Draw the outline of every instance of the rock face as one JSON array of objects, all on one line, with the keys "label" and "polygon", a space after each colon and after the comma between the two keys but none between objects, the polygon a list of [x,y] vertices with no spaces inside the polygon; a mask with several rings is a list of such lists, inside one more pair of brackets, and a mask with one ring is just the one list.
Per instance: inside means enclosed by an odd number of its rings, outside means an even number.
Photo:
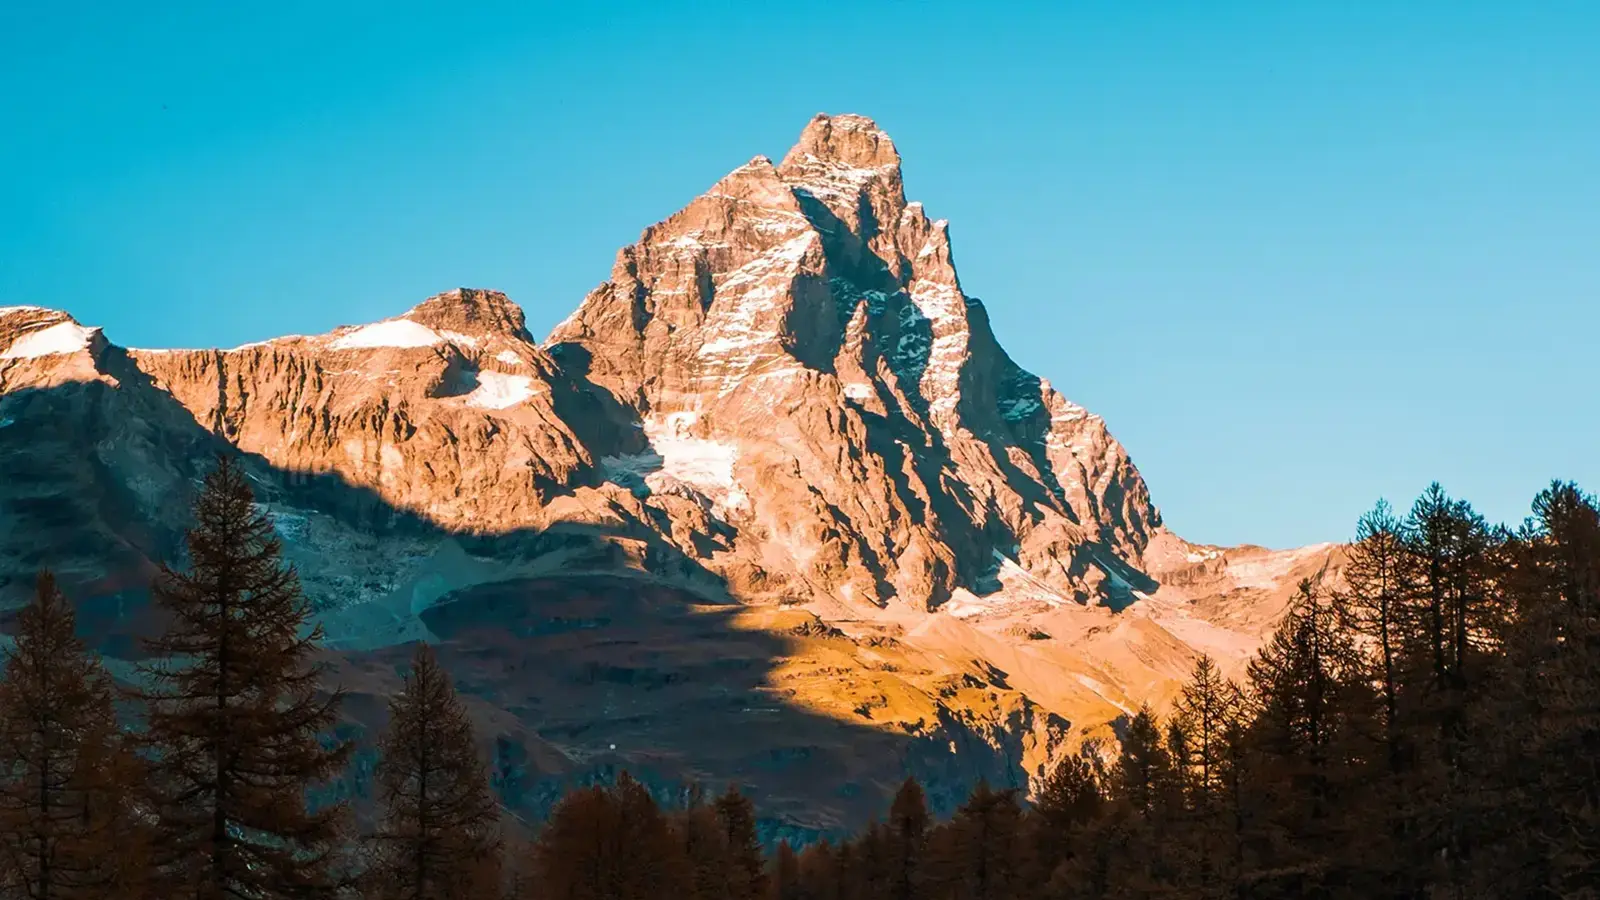
[{"label": "rock face", "polygon": [[[51,564],[73,583],[110,656],[131,655],[151,566],[177,557],[194,479],[218,450],[242,451],[330,633],[339,673],[368,691],[355,724],[375,726],[405,641],[431,638],[468,668],[490,667],[466,679],[508,774],[497,781],[509,803],[535,809],[559,781],[624,766],[656,773],[663,791],[684,778],[742,779],[758,794],[772,833],[825,831],[869,816],[905,766],[934,780],[934,795],[954,801],[975,778],[1025,785],[1060,750],[1146,701],[1163,702],[1200,651],[1240,666],[1283,610],[1289,583],[1338,559],[1332,546],[1285,552],[1193,546],[1165,530],[1138,471],[1103,422],[1012,362],[991,332],[983,304],[961,290],[947,225],[905,199],[899,151],[870,119],[818,115],[779,165],[757,156],[619,253],[612,272],[541,345],[527,333],[521,309],[499,292],[458,288],[390,320],[223,350],[123,350],[60,311],[0,307],[0,591],[15,601],[38,565]],[[844,794],[817,796],[828,771],[845,773]],[[705,736],[743,724],[732,750]]]}]

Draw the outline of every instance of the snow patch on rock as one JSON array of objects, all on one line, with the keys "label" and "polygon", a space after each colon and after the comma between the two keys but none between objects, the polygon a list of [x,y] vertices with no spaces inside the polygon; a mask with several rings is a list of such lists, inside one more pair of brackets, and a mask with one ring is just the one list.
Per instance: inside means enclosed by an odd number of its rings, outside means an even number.
[{"label": "snow patch on rock", "polygon": [[944,613],[960,618],[970,618],[993,613],[1001,614],[1024,607],[1060,607],[1070,604],[1070,600],[1031,574],[1010,557],[998,550],[992,550],[991,554],[996,564],[982,595],[960,588],[953,592],[951,600],[941,607]]},{"label": "snow patch on rock", "polygon": [[1267,554],[1255,559],[1230,561],[1226,571],[1237,587],[1261,590],[1271,590],[1281,584],[1293,568],[1306,560],[1319,555],[1326,555],[1336,545],[1329,543],[1321,543],[1284,552]]},{"label": "snow patch on rock", "polygon": [[641,425],[650,446],[647,452],[604,457],[600,462],[600,471],[603,478],[643,494],[688,491],[708,499],[718,513],[749,508],[749,496],[733,473],[739,450],[735,445],[694,436],[691,431],[699,416],[695,412],[679,412],[660,417],[647,417]]},{"label": "snow patch on rock", "polygon": [[14,341],[4,352],[0,352],[0,358],[31,358],[74,353],[87,349],[93,336],[99,329],[85,327],[71,321],[65,321],[26,333]]},{"label": "snow patch on rock", "polygon": [[50,309],[43,307],[28,305],[15,305],[0,307],[0,318],[6,317],[13,314],[28,312],[50,312]]},{"label": "snow patch on rock", "polygon": [[479,408],[502,410],[521,404],[538,393],[530,376],[509,375],[496,372],[482,371],[477,374],[478,386],[463,400],[467,405]]},{"label": "snow patch on rock", "polygon": [[333,349],[416,348],[437,345],[443,340],[440,334],[424,325],[405,319],[395,319],[359,327],[341,336],[330,344]]},{"label": "snow patch on rock", "polygon": [[510,350],[503,350],[495,355],[495,359],[507,365],[520,365],[522,362],[521,358],[514,352]]},{"label": "snow patch on rock", "polygon": [[699,416],[691,411],[670,414],[660,419],[646,419],[643,428],[652,448],[662,461],[660,470],[647,476],[646,483],[654,490],[665,490],[677,483],[691,488],[726,508],[745,508],[748,504],[748,496],[734,476],[734,467],[738,454],[737,447],[727,443],[695,437],[690,433]]}]

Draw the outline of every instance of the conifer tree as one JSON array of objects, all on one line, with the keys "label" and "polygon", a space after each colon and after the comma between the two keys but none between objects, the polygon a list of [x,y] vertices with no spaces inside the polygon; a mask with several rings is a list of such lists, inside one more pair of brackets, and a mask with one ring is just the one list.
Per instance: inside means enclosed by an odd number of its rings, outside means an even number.
[{"label": "conifer tree", "polygon": [[1164,805],[1170,802],[1175,792],[1176,774],[1156,716],[1146,704],[1130,721],[1123,742],[1122,752],[1111,776],[1110,782],[1112,797],[1139,815],[1152,817],[1162,812]]},{"label": "conifer tree", "polygon": [[114,713],[112,683],[98,661],[75,635],[75,613],[50,572],[40,572],[35,599],[18,616],[14,647],[5,652],[3,679],[0,683],[0,851],[4,860],[0,894],[36,900],[143,896],[146,886],[143,851],[149,848],[134,802],[142,781],[136,760],[121,741]]},{"label": "conifer tree", "polygon": [[681,850],[687,865],[690,881],[688,897],[692,900],[727,900],[729,887],[730,849],[724,829],[714,806],[707,803],[701,786],[696,785],[689,791],[687,807],[679,813],[674,824]]},{"label": "conifer tree", "polygon": [[952,819],[934,829],[929,841],[926,889],[928,897],[955,900],[1015,900],[1025,896],[1028,864],[1022,833],[1022,815],[1015,790],[995,791],[981,781]]},{"label": "conifer tree", "polygon": [[1288,615],[1249,669],[1253,715],[1248,734],[1253,774],[1266,794],[1268,816],[1255,822],[1261,868],[1275,873],[1282,890],[1316,890],[1345,876],[1340,868],[1350,861],[1345,853],[1351,824],[1343,813],[1351,801],[1350,788],[1363,758],[1360,729],[1355,723],[1367,699],[1353,673],[1354,650],[1333,605],[1317,583],[1304,580]]},{"label": "conifer tree", "polygon": [[1600,887],[1600,504],[1572,484],[1555,482],[1535,499],[1532,517],[1514,541],[1506,579],[1515,607],[1514,627],[1508,631],[1506,661],[1492,684],[1489,714],[1496,726],[1483,740],[1492,745],[1488,774],[1496,801],[1484,817],[1489,820],[1491,860],[1486,860],[1487,880],[1524,895],[1581,896]]},{"label": "conifer tree", "polygon": [[1408,615],[1414,622],[1406,651],[1407,690],[1402,696],[1401,715],[1410,721],[1406,741],[1415,748],[1415,766],[1408,772],[1407,791],[1418,831],[1430,837],[1415,853],[1439,860],[1449,893],[1465,892],[1475,814],[1473,793],[1483,774],[1475,771],[1470,756],[1472,695],[1487,684],[1493,668],[1494,636],[1501,633],[1502,602],[1491,587],[1492,556],[1497,537],[1468,503],[1452,499],[1435,483],[1417,501],[1404,524]]},{"label": "conifer tree", "polygon": [[919,871],[924,861],[928,830],[931,823],[931,817],[927,808],[925,794],[919,782],[913,777],[908,777],[898,790],[891,804],[883,842],[886,858],[884,867],[886,900],[915,900],[919,883]]},{"label": "conifer tree", "polygon": [[373,896],[409,900],[462,900],[487,895],[499,873],[498,807],[490,792],[484,763],[476,748],[473,727],[448,675],[442,669],[431,646],[420,644],[401,692],[390,701],[390,722],[381,742],[381,757],[375,773],[382,817],[374,840],[376,853],[369,875]]},{"label": "conifer tree", "polygon": [[171,620],[164,635],[147,643],[154,661],[144,666],[148,750],[152,760],[164,889],[170,898],[263,898],[325,896],[343,884],[340,856],[346,812],[340,803],[309,809],[306,793],[343,770],[349,743],[324,741],[335,720],[340,694],[320,695],[313,657],[322,630],[308,627],[310,610],[295,571],[280,560],[281,547],[268,517],[256,507],[242,465],[225,455],[207,476],[195,506],[196,525],[187,533],[188,570],[164,567],[151,589],[156,604]]},{"label": "conifer tree", "polygon": [[1237,685],[1224,678],[1211,657],[1203,654],[1196,662],[1189,681],[1184,686],[1175,704],[1174,717],[1180,722],[1189,741],[1186,754],[1187,778],[1203,796],[1214,795],[1219,790],[1224,747],[1223,736],[1230,725],[1237,721],[1242,713],[1243,697]]},{"label": "conifer tree", "polygon": [[1090,747],[1087,752],[1065,756],[1052,770],[1040,787],[1027,820],[1032,844],[1033,880],[1041,885],[1049,881],[1054,872],[1069,861],[1083,833],[1103,811],[1104,798],[1101,786],[1104,776]]},{"label": "conifer tree", "polygon": [[[1130,720],[1123,738],[1122,751],[1108,781],[1112,810],[1097,839],[1120,849],[1107,874],[1107,889],[1117,896],[1177,891],[1180,885],[1177,866],[1186,855],[1174,842],[1183,814],[1183,788],[1177,765],[1172,758],[1170,733],[1164,736],[1158,719],[1146,704]],[[1184,742],[1180,730],[1178,744]]]},{"label": "conifer tree", "polygon": [[594,787],[570,793],[556,806],[534,845],[534,867],[541,900],[652,900],[662,897],[682,897],[690,894],[691,884],[683,850],[653,798],[638,781],[624,772],[612,788]]},{"label": "conifer tree", "polygon": [[893,882],[890,864],[889,836],[887,826],[881,822],[874,822],[849,845],[848,863],[843,869],[845,883],[843,892],[845,897],[851,900],[874,900],[887,896]]},{"label": "conifer tree", "polygon": [[1173,754],[1188,800],[1190,816],[1186,835],[1195,890],[1204,896],[1216,896],[1231,877],[1231,861],[1235,858],[1231,822],[1228,778],[1229,732],[1241,721],[1243,697],[1237,685],[1223,677],[1211,657],[1202,654],[1175,704],[1174,719],[1185,741],[1182,754]]},{"label": "conifer tree", "polygon": [[1354,655],[1351,676],[1367,683],[1376,700],[1364,722],[1368,740],[1383,748],[1365,776],[1365,806],[1345,810],[1353,818],[1351,856],[1361,859],[1369,871],[1372,896],[1410,897],[1420,890],[1415,861],[1420,852],[1415,812],[1418,797],[1410,775],[1415,753],[1416,704],[1410,701],[1415,659],[1407,650],[1415,647],[1423,616],[1412,601],[1416,568],[1409,556],[1404,526],[1382,499],[1357,521],[1356,541],[1348,547],[1344,574],[1345,588],[1338,595],[1337,611],[1358,648]]},{"label": "conifer tree", "polygon": [[1369,644],[1364,660],[1367,679],[1375,684],[1382,702],[1378,720],[1386,753],[1385,762],[1390,774],[1397,777],[1404,764],[1399,698],[1403,680],[1401,668],[1409,623],[1404,601],[1407,594],[1405,549],[1402,527],[1386,502],[1381,501],[1358,521],[1356,540],[1348,549],[1344,575],[1348,588],[1343,609],[1347,612],[1351,629]]},{"label": "conifer tree", "polygon": [[725,848],[725,896],[730,900],[758,900],[765,892],[765,864],[760,841],[757,832],[753,804],[735,786],[731,785],[715,803],[715,814],[722,833],[722,843]]},{"label": "conifer tree", "polygon": [[802,891],[801,896],[807,900],[844,900],[846,895],[841,876],[841,849],[848,849],[836,846],[827,839],[807,846],[799,855],[797,863]]},{"label": "conifer tree", "polygon": [[804,900],[805,891],[802,882],[798,855],[787,840],[781,840],[777,847],[769,871],[767,898],[771,900]]}]

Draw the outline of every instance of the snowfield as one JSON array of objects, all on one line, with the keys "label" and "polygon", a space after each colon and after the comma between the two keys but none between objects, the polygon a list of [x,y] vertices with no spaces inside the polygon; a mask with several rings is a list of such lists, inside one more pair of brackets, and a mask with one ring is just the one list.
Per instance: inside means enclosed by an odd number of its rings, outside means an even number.
[{"label": "snowfield", "polygon": [[426,326],[404,319],[396,319],[363,326],[341,336],[329,345],[334,349],[415,348],[437,345],[443,341],[441,335]]},{"label": "snowfield", "polygon": [[87,348],[92,337],[100,329],[83,327],[72,321],[65,321],[26,333],[15,341],[4,352],[0,352],[0,358],[36,358],[53,355],[76,353]]},{"label": "snowfield", "polygon": [[536,394],[531,377],[510,375],[489,371],[482,371],[477,374],[478,387],[467,395],[464,402],[468,405],[479,408],[501,410],[511,408],[524,402]]}]

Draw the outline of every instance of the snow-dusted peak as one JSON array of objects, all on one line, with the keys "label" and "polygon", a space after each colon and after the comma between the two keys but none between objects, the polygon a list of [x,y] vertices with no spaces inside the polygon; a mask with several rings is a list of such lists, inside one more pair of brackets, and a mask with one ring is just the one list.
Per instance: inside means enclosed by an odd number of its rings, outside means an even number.
[{"label": "snow-dusted peak", "polygon": [[818,116],[807,125],[794,147],[786,155],[776,171],[800,201],[818,229],[841,240],[846,231],[869,244],[869,249],[894,269],[898,269],[895,251],[883,234],[894,229],[906,207],[900,156],[889,137],[865,116]]},{"label": "snow-dusted peak", "polygon": [[399,316],[370,324],[340,328],[333,332],[326,346],[336,350],[375,349],[414,349],[449,344],[462,348],[481,349],[492,343],[532,344],[525,328],[523,311],[503,293],[489,290],[458,288],[431,297]]},{"label": "snow-dusted peak", "polygon": [[42,313],[56,313],[62,315],[67,315],[56,309],[31,305],[15,305],[13,306],[0,306],[0,319],[5,319],[14,315]]},{"label": "snow-dusted peak", "polygon": [[431,297],[404,314],[401,319],[422,325],[446,336],[461,335],[475,340],[496,335],[532,342],[526,331],[523,310],[500,291],[466,288],[457,288]]},{"label": "snow-dusted peak", "polygon": [[100,332],[100,328],[86,328],[69,319],[29,330],[13,338],[5,349],[0,352],[0,358],[13,359],[25,359],[76,353],[89,349]]},{"label": "snow-dusted peak", "polygon": [[83,326],[71,316],[63,311],[37,306],[0,306],[0,360],[30,359],[73,354],[90,349],[98,342],[103,340],[100,328]]},{"label": "snow-dusted peak", "polygon": [[836,115],[818,114],[807,124],[795,146],[786,155],[780,170],[794,167],[809,159],[822,164],[866,170],[880,170],[898,169],[901,159],[890,137],[869,118],[852,114]]}]

